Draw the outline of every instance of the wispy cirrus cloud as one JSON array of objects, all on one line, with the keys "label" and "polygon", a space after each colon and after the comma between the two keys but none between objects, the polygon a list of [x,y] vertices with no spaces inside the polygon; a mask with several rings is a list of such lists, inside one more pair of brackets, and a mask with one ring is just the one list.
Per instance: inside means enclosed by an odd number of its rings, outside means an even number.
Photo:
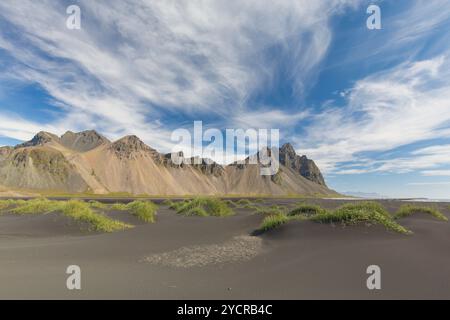
[{"label": "wispy cirrus cloud", "polygon": [[302,120],[308,117],[311,114],[307,111],[302,111],[291,113],[284,112],[281,110],[265,110],[263,109],[259,111],[248,111],[242,114],[238,114],[231,119],[230,124],[233,124],[243,128],[278,128],[282,127],[285,129],[290,126],[294,126]]},{"label": "wispy cirrus cloud", "polygon": [[[308,154],[317,159],[321,167],[330,174],[360,174],[378,172],[394,172],[398,173],[429,169],[437,169],[449,163],[448,152],[444,150],[434,154],[421,154],[413,152],[415,143],[430,141],[430,144],[439,144],[450,136],[450,60],[449,35],[446,31],[450,25],[450,10],[443,9],[449,7],[446,0],[428,1],[419,0],[410,2],[395,14],[383,12],[383,30],[378,33],[369,33],[361,29],[353,30],[358,34],[357,38],[368,37],[368,42],[363,41],[352,49],[352,53],[335,63],[348,66],[357,61],[358,65],[368,63],[372,65],[390,65],[388,69],[375,70],[372,74],[361,79],[357,79],[352,87],[342,91],[341,97],[345,99],[345,103],[335,104],[327,102],[321,113],[310,118],[311,123],[296,140],[300,152]],[[406,149],[399,154],[389,152],[402,147]]]},{"label": "wispy cirrus cloud", "polygon": [[[376,168],[376,171],[409,172],[424,169],[430,169],[438,167],[442,165],[449,164],[450,154],[450,145],[439,145],[430,147],[418,149],[414,151],[407,157],[403,157],[391,159],[380,163],[380,166]],[[438,169],[436,173],[439,171]]]},{"label": "wispy cirrus cloud", "polygon": [[[340,163],[360,160],[364,152],[385,151],[416,142],[439,138],[450,137],[449,127],[450,123],[450,60],[448,55],[444,54],[428,60],[404,63],[387,71],[379,72],[357,82],[347,95],[347,104],[343,107],[330,107],[322,113],[315,116],[314,121],[307,131],[307,135],[297,140],[299,145],[309,145],[312,146],[301,150],[320,160],[321,165],[330,172],[339,171]],[[445,159],[439,154],[422,154],[418,151],[412,154],[413,158],[404,157],[382,161],[368,160],[364,168],[348,172],[357,173],[379,171],[390,171],[431,167]]]},{"label": "wispy cirrus cloud", "polygon": [[450,181],[445,181],[443,182],[413,182],[406,184],[409,186],[445,186],[450,185]]},{"label": "wispy cirrus cloud", "polygon": [[60,134],[64,132],[64,129],[51,125],[47,126],[15,116],[15,115],[7,115],[0,114],[0,136],[3,136],[22,141],[29,139],[29,137],[35,134],[40,131],[48,131]]},{"label": "wispy cirrus cloud", "polygon": [[[230,119],[230,115],[245,114],[248,110],[248,101],[262,90],[267,90],[273,83],[273,76],[277,67],[273,58],[273,47],[289,66],[289,73],[284,75],[291,78],[295,94],[299,97],[315,74],[315,70],[327,52],[332,36],[328,20],[347,6],[355,6],[357,0],[310,1],[215,1],[146,1],[140,0],[118,1],[77,1],[82,10],[82,29],[77,31],[65,29],[66,3],[47,0],[39,1],[24,0],[19,2],[5,1],[0,2],[0,21],[2,25],[0,36],[0,47],[9,57],[10,63],[4,67],[4,78],[40,85],[55,101],[54,105],[63,109],[66,116],[58,120],[68,126],[80,127],[88,123],[96,123],[96,128],[116,136],[131,131],[158,146],[168,146],[167,135],[159,125],[159,119],[168,113],[189,116],[212,114],[219,118]],[[275,119],[283,120],[288,113],[280,110],[274,112]],[[83,122],[77,120],[82,113]],[[44,121],[43,125],[55,125]],[[173,123],[166,123],[169,128]]]},{"label": "wispy cirrus cloud", "polygon": [[450,176],[450,170],[425,170],[420,173],[424,176]]}]

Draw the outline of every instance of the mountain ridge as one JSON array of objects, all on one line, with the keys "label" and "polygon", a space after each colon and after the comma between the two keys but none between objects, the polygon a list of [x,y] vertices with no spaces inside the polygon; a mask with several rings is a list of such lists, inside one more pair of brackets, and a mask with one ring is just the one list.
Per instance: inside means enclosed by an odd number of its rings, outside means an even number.
[{"label": "mountain ridge", "polygon": [[[237,165],[221,165],[211,160],[201,159],[197,162],[184,161],[180,164],[173,163],[171,154],[163,154],[147,145],[135,135],[126,136],[113,142],[94,130],[89,130],[76,133],[68,131],[60,137],[48,132],[39,132],[31,140],[12,147],[0,147],[0,185],[11,188],[42,191],[47,190],[55,190],[67,192],[89,192],[103,194],[114,192],[126,192],[134,194],[165,195],[225,195],[229,194],[268,195],[290,195],[301,194],[308,195],[319,194],[328,195],[337,193],[328,188],[320,171],[313,161],[304,156],[298,156],[291,144],[285,144],[280,149],[280,170],[275,176],[261,176],[259,164],[241,163]],[[182,152],[177,154],[186,160]]]}]

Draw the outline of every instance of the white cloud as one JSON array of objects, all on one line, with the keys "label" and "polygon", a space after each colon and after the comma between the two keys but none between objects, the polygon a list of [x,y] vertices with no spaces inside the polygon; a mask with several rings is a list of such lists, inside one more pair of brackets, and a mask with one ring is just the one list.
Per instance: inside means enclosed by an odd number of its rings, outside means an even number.
[{"label": "white cloud", "polygon": [[40,124],[17,117],[13,115],[0,114],[0,137],[6,137],[24,141],[24,140],[28,140],[35,135],[38,131],[48,131],[53,132],[56,134],[62,134],[64,131],[62,129],[55,126],[49,126]]},{"label": "white cloud", "polygon": [[[446,165],[450,163],[450,145],[438,145],[430,147],[422,148],[411,152],[411,157],[407,158],[400,158],[394,159],[387,161],[380,166],[376,171],[392,171],[409,172],[415,170],[426,169],[430,169],[438,167],[442,165]],[[437,170],[427,172],[432,172],[437,173],[443,171]]]},{"label": "white cloud", "polygon": [[237,115],[233,117],[231,123],[239,127],[245,128],[278,129],[282,128],[285,129],[288,127],[296,124],[300,121],[306,118],[310,114],[306,111],[294,112],[284,112],[280,110],[262,110],[258,111],[248,111],[242,114]]},{"label": "white cloud", "polygon": [[450,170],[425,170],[420,173],[424,176],[450,176]]},{"label": "white cloud", "polygon": [[409,186],[435,186],[446,185],[450,185],[450,182],[414,182],[406,184]]},{"label": "white cloud", "polygon": [[[290,73],[297,95],[301,93],[315,75],[316,68],[325,55],[331,40],[331,31],[328,25],[329,18],[347,5],[354,5],[358,0],[311,1],[307,0],[252,1],[145,1],[141,0],[119,1],[78,1],[82,11],[82,29],[76,31],[65,28],[65,8],[61,2],[46,0],[40,1],[24,0],[19,2],[11,0],[0,2],[0,17],[13,26],[15,34],[0,31],[0,47],[11,55],[17,62],[2,76],[41,85],[67,113],[67,119],[60,119],[59,123],[77,127],[94,124],[97,129],[116,136],[130,131],[139,134],[157,147],[168,145],[167,133],[149,119],[157,123],[164,113],[215,114],[229,120],[231,114],[242,114],[247,111],[246,102],[253,95],[271,85],[275,63],[268,52],[276,45],[291,67]],[[280,120],[283,114],[274,112]]]},{"label": "white cloud", "polygon": [[[307,130],[307,134],[303,137],[297,138],[297,144],[310,147],[300,150],[319,160],[319,164],[328,172],[339,171],[339,162],[360,160],[362,152],[386,151],[415,142],[438,138],[450,137],[448,126],[450,122],[450,59],[446,54],[428,60],[416,62],[407,62],[390,70],[378,73],[358,81],[349,93],[346,107],[330,107],[322,113],[314,117],[313,123]],[[448,163],[448,154],[429,154],[420,156],[417,152],[414,158],[405,158],[380,161],[368,160],[365,166],[367,171],[402,171],[420,168],[424,169],[442,163]]]}]

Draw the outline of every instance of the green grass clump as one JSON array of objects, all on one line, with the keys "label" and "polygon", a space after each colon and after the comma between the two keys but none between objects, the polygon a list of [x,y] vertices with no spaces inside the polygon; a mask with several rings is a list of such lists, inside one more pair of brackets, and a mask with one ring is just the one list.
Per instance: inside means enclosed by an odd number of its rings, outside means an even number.
[{"label": "green grass clump", "polygon": [[189,200],[182,200],[184,201],[171,202],[171,205],[170,203],[169,208],[174,210],[178,212],[180,209],[188,203],[191,201]]},{"label": "green grass clump", "polygon": [[337,223],[339,222],[346,225],[353,225],[359,223],[378,224],[383,225],[386,229],[404,234],[411,234],[412,232],[395,222],[393,218],[379,203],[373,202],[360,202],[358,203],[352,203],[346,204],[331,212],[322,213],[311,216],[310,220],[325,223]]},{"label": "green grass clump", "polygon": [[320,214],[325,214],[326,210],[321,207],[317,205],[309,204],[299,204],[297,207],[290,211],[288,215],[291,216],[303,215],[310,216]]},{"label": "green grass clump", "polygon": [[265,206],[257,207],[255,209],[256,214],[269,215],[286,214],[287,212],[287,208],[282,206],[278,206],[274,205],[276,206],[264,207]]},{"label": "green grass clump", "polygon": [[154,223],[155,219],[156,213],[158,206],[152,202],[148,201],[133,201],[126,205],[127,210],[130,210],[131,213],[141,220],[142,220],[149,223]]},{"label": "green grass clump", "polygon": [[22,215],[31,214],[45,214],[61,210],[61,206],[65,203],[57,201],[51,201],[47,199],[43,198],[34,199],[13,204],[17,206],[10,211],[13,213]]},{"label": "green grass clump", "polygon": [[432,216],[439,220],[444,221],[448,221],[448,218],[443,214],[436,208],[435,207],[421,206],[417,206],[409,204],[404,204],[406,205],[401,206],[399,210],[397,212],[394,217],[397,219],[413,215],[414,214],[420,213],[424,213]]},{"label": "green grass clump", "polygon": [[182,202],[175,203],[172,208],[176,210],[180,214],[188,215],[209,216],[216,216],[220,217],[229,216],[234,214],[233,210],[222,200],[215,198],[195,198],[191,200],[186,200]]},{"label": "green grass clump", "polygon": [[111,210],[122,211],[127,211],[128,209],[127,210],[127,205],[122,203],[116,203],[111,206]]},{"label": "green grass clump", "polygon": [[189,216],[196,216],[205,217],[209,216],[205,209],[201,207],[194,207],[190,209],[183,212],[184,215]]},{"label": "green grass clump", "polygon": [[231,206],[236,208],[238,206],[237,203],[231,200],[222,200],[229,206]]},{"label": "green grass clump", "polygon": [[276,228],[288,222],[289,221],[289,217],[285,214],[281,213],[276,213],[278,214],[273,214],[266,217],[264,219],[259,229],[259,231],[265,232]]},{"label": "green grass clump", "polygon": [[252,210],[256,212],[260,211],[263,207],[262,206],[254,205],[245,205],[240,208],[242,209],[247,209]]},{"label": "green grass clump", "polygon": [[63,201],[49,200],[45,198],[37,198],[30,200],[7,200],[0,202],[0,207],[8,209],[12,213],[21,215],[44,214],[58,212],[77,221],[87,222],[91,228],[96,231],[111,232],[133,227],[120,221],[114,220],[106,216],[96,212],[91,208],[104,209],[109,206],[95,201],[86,202],[78,200]]},{"label": "green grass clump", "polygon": [[0,211],[4,211],[10,208],[11,206],[19,204],[20,202],[24,202],[24,200],[15,200],[9,199],[7,200],[0,200]]},{"label": "green grass clump", "polygon": [[91,207],[95,209],[99,209],[103,210],[108,209],[108,205],[95,200],[91,200],[88,202]]},{"label": "green grass clump", "polygon": [[232,207],[242,209],[249,209],[256,210],[258,207],[255,202],[253,202],[248,199],[241,199],[237,200],[225,200],[225,204],[226,203]]},{"label": "green grass clump", "polygon": [[241,199],[239,200],[235,203],[239,206],[250,206],[254,204],[250,201],[251,200],[246,199]]},{"label": "green grass clump", "polygon": [[165,199],[162,203],[162,205],[166,206],[170,206],[169,207],[173,204],[173,201],[169,199]]},{"label": "green grass clump", "polygon": [[132,226],[117,220],[114,220],[108,217],[98,213],[94,212],[91,208],[89,204],[82,201],[75,200],[71,200],[64,203],[62,209],[62,213],[67,216],[77,221],[85,222],[89,224],[92,229],[96,231],[108,232],[112,232],[129,228],[133,227]]}]

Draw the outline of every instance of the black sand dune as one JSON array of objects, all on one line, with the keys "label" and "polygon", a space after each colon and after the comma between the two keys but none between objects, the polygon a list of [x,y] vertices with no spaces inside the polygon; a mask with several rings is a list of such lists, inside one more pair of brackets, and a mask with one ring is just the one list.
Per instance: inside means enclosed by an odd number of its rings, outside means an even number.
[{"label": "black sand dune", "polygon": [[[69,299],[89,298],[171,299],[260,299],[361,298],[365,299],[396,298],[450,298],[450,224],[420,215],[400,220],[403,225],[415,232],[413,236],[405,236],[389,232],[378,226],[367,227],[363,226],[345,227],[295,221],[263,235],[254,240],[248,236],[261,224],[262,216],[241,209],[236,216],[224,218],[185,217],[176,215],[172,210],[160,209],[156,224],[144,224],[125,212],[111,212],[112,217],[137,225],[134,229],[110,234],[87,233],[63,217],[50,215],[28,217],[0,216],[0,299],[18,298]],[[78,264],[82,270],[82,291],[68,291],[65,286],[67,265]],[[382,272],[382,290],[374,292],[366,289],[366,267],[373,264],[380,265]],[[342,202],[331,200],[316,200],[326,207],[334,207]],[[392,211],[402,204],[396,200],[382,203]],[[270,200],[268,204],[290,204],[293,200]],[[441,204],[442,211],[449,217],[450,212]]]},{"label": "black sand dune", "polygon": [[65,236],[78,236],[91,234],[87,225],[81,224],[59,214],[52,213],[44,215],[38,215],[22,216],[9,214],[5,214],[0,217],[0,238],[45,238]]}]

